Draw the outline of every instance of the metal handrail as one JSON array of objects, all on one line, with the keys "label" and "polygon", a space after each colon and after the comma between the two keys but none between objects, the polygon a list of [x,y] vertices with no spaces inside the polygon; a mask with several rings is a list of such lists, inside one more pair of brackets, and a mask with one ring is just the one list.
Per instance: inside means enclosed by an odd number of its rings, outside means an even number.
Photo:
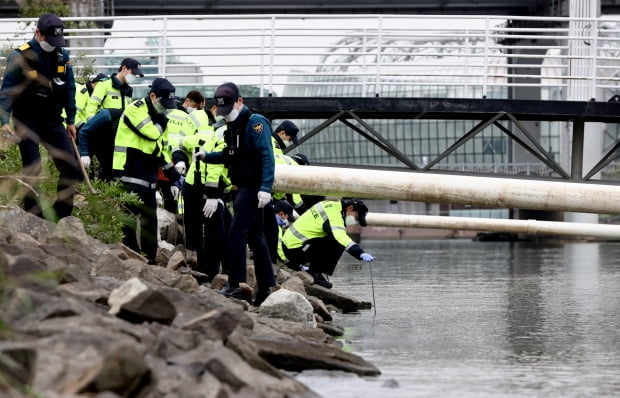
[{"label": "metal handrail", "polygon": [[[620,20],[609,17],[591,19],[552,17],[362,15],[344,18],[336,15],[287,15],[209,16],[167,16],[66,18],[69,49],[74,57],[76,74],[80,74],[92,65],[92,73],[116,71],[122,58],[130,56],[142,61],[146,77],[133,86],[145,88],[153,77],[169,77],[178,87],[213,87],[224,81],[234,81],[242,85],[255,87],[259,95],[308,95],[300,88],[313,87],[313,96],[335,95],[334,87],[340,87],[343,95],[353,91],[359,96],[406,94],[416,96],[418,87],[430,87],[471,96],[507,97],[509,87],[545,88],[565,96],[571,81],[586,85],[588,97],[605,101],[617,89],[620,77]],[[32,37],[35,19],[1,19],[0,24],[0,40],[7,51]],[[571,23],[594,27],[580,30],[581,34],[571,34]],[[583,61],[590,66],[582,70]],[[458,85],[464,90],[452,90]]]}]

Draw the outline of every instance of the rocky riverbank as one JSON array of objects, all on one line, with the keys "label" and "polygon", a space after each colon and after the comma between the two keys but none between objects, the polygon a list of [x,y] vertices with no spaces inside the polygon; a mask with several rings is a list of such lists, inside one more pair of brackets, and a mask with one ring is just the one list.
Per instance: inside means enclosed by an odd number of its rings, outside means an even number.
[{"label": "rocky riverbank", "polygon": [[[80,221],[72,216],[55,225],[16,209],[2,209],[0,213],[0,280],[0,318],[4,327],[0,328],[0,396],[15,397],[33,396],[56,397],[271,397],[318,397],[316,393],[294,379],[290,373],[310,369],[342,370],[362,375],[379,375],[378,369],[358,356],[343,351],[336,337],[344,331],[330,322],[335,311],[348,312],[369,308],[370,304],[312,284],[308,274],[277,269],[279,288],[258,309],[243,301],[225,298],[214,291],[226,280],[221,275],[207,286],[198,283],[186,261],[183,247],[160,251],[159,266],[147,265],[143,258],[121,244],[107,245],[87,235]],[[249,267],[248,294],[253,287],[252,267]]]}]

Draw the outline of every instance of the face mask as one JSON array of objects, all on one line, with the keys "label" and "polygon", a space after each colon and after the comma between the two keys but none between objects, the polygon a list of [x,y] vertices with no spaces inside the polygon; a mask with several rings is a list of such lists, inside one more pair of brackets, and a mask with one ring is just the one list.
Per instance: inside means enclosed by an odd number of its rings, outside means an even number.
[{"label": "face mask", "polygon": [[153,105],[155,109],[158,113],[164,113],[166,112],[166,108],[160,103],[159,99],[155,99],[157,100],[153,101]]},{"label": "face mask", "polygon": [[283,140],[284,145],[287,147],[291,146],[293,143],[292,141],[288,140]]},{"label": "face mask", "polygon": [[192,107],[189,107],[185,108],[188,114],[192,113],[194,111],[198,109],[193,107]]},{"label": "face mask", "polygon": [[358,223],[358,222],[355,217],[351,215],[347,215],[345,218],[345,225],[348,226],[357,225]]},{"label": "face mask", "polygon": [[136,78],[137,78],[136,75],[132,74],[127,74],[125,77],[125,81],[127,84],[131,84],[135,82]]},{"label": "face mask", "polygon": [[55,50],[56,47],[55,47],[51,45],[46,41],[41,41],[39,43],[42,49],[47,52],[51,52]]},{"label": "face mask", "polygon": [[239,115],[239,111],[238,110],[233,108],[231,112],[227,115],[223,116],[227,123],[228,122],[233,122],[237,119]]},{"label": "face mask", "polygon": [[275,214],[277,223],[279,226],[284,227],[287,225],[287,221],[282,218],[279,214]]}]

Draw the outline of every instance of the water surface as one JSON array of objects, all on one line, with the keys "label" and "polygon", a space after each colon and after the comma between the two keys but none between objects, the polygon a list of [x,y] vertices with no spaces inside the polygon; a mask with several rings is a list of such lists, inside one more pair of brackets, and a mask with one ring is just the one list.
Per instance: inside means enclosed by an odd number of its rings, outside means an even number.
[{"label": "water surface", "polygon": [[434,241],[366,241],[361,246],[378,258],[369,267],[344,254],[332,280],[335,289],[364,301],[373,302],[373,283],[375,310],[337,316],[335,322],[345,327],[344,343],[348,349],[376,365],[383,374],[375,378],[363,378],[340,372],[309,371],[298,375],[298,379],[323,396],[331,398],[368,397],[620,397],[620,242],[586,243],[476,242],[468,240],[439,240]]}]

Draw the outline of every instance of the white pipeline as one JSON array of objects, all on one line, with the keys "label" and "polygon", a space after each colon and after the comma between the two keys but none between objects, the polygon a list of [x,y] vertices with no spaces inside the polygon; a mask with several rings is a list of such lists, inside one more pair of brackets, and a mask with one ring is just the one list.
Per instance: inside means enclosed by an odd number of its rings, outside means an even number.
[{"label": "white pipeline", "polygon": [[356,169],[329,167],[276,165],[274,190],[281,192],[294,192],[319,195],[414,201],[433,203],[463,204],[499,208],[511,208],[608,214],[620,214],[620,187],[612,185],[500,178],[447,175],[427,173]]},{"label": "white pipeline", "polygon": [[527,220],[493,219],[468,217],[436,216],[375,213],[369,212],[366,218],[368,226],[376,226],[406,228],[424,228],[479,231],[505,232],[538,235],[556,235],[580,237],[588,237],[612,239],[620,239],[620,225],[597,224]]}]

